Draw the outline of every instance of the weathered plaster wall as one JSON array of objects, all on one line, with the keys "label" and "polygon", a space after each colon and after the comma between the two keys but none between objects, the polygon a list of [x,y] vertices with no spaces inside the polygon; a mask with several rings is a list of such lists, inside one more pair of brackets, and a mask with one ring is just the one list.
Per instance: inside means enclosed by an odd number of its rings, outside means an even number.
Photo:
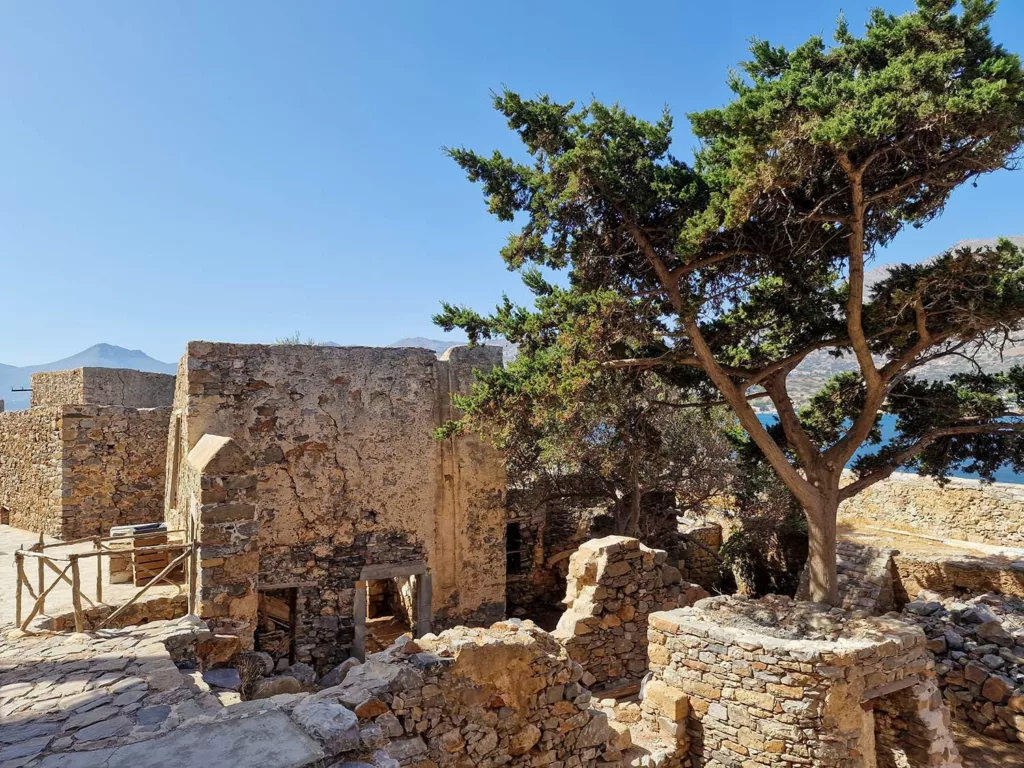
[{"label": "weathered plaster wall", "polygon": [[[179,372],[167,454],[168,478],[174,478],[174,468],[205,433],[231,437],[252,460],[258,478],[257,495],[261,588],[297,588],[296,657],[324,666],[343,657],[353,637],[355,585],[364,566],[426,561],[430,570],[434,618],[437,626],[497,619],[504,611],[504,474],[500,455],[471,436],[435,441],[432,432],[451,415],[450,390],[469,386],[472,367],[500,365],[500,349],[459,349],[440,362],[428,350],[320,347],[305,345],[242,345],[190,342]],[[175,489],[170,479],[166,503],[169,522],[175,525],[182,496],[181,479]]]},{"label": "weathered plaster wall", "polygon": [[843,503],[840,508],[840,522],[859,522],[887,528],[905,530],[934,536],[1001,545],[1024,546],[1024,485],[999,483],[985,485],[976,480],[952,478],[943,488],[931,479],[912,474],[896,473]]},{"label": "weathered plaster wall", "polygon": [[133,370],[95,367],[85,367],[70,370],[36,373],[32,375],[31,406],[77,404],[114,405],[142,408],[165,407],[171,405],[175,386],[174,376]]},{"label": "weathered plaster wall", "polygon": [[29,410],[0,413],[0,506],[9,510],[8,518],[12,526],[56,536],[61,536],[61,496],[62,450],[60,435],[61,410],[56,407],[42,407]]},{"label": "weathered plaster wall", "polygon": [[0,506],[8,507],[13,526],[65,539],[108,534],[111,527],[128,523],[156,522],[162,519],[163,470],[169,408],[144,410],[109,406],[65,405],[34,407],[28,410],[0,414]]}]

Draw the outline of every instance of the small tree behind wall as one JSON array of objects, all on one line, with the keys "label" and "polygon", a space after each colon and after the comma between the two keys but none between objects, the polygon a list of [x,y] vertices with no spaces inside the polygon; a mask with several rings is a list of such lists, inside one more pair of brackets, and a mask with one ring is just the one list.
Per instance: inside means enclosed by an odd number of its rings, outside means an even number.
[{"label": "small tree behind wall", "polygon": [[[504,301],[490,317],[447,304],[437,320],[444,328],[461,327],[475,340],[499,334],[520,345],[521,356],[555,355],[565,398],[583,397],[595,370],[647,370],[697,403],[727,406],[803,509],[808,522],[812,599],[837,604],[836,520],[839,503],[904,466],[941,477],[964,464],[988,478],[1000,464],[1024,465],[1024,425],[1014,402],[1024,388],[1024,372],[961,375],[947,382],[923,382],[912,375],[922,364],[949,356],[971,357],[1020,329],[1024,315],[1024,253],[1005,240],[994,248],[952,251],[925,263],[897,268],[867,291],[864,263],[908,225],[923,226],[943,211],[952,192],[984,174],[1013,165],[1023,144],[1024,82],[1020,60],[992,42],[988,23],[996,4],[987,0],[917,0],[916,11],[899,16],[873,12],[860,38],[841,19],[831,48],[817,37],[790,51],[757,41],[751,58],[729,82],[735,97],[724,107],[690,115],[700,145],[692,167],[670,155],[671,117],[647,123],[617,106],[558,104],[545,97],[527,101],[506,90],[494,102],[523,141],[529,162],[456,148],[449,153],[484,190],[491,212],[502,220],[523,222],[501,253],[511,269],[519,269],[538,299],[530,310]],[[790,395],[788,378],[805,357],[819,351],[852,360],[854,371],[836,376],[799,412]],[[879,416],[884,410],[896,415],[896,436],[855,465],[860,477],[844,486],[841,474],[861,445],[880,441]],[[767,396],[780,416],[777,430],[763,426],[749,400]],[[495,374],[464,404],[473,415],[503,383]],[[551,285],[540,277],[536,265],[564,274]]]}]

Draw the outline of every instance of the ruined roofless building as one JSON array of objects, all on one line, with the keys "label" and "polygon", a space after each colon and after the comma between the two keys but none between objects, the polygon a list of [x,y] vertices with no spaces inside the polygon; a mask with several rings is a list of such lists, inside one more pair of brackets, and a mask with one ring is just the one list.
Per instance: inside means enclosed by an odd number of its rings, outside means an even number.
[{"label": "ruined roofless building", "polygon": [[379,602],[420,634],[458,624],[487,624],[502,617],[505,609],[505,477],[501,454],[470,435],[436,441],[433,430],[453,416],[450,393],[469,389],[475,368],[488,369],[501,364],[501,349],[455,347],[438,360],[432,352],[421,349],[237,344],[190,342],[178,370],[167,453],[165,513],[169,528],[190,530],[199,542],[199,613],[216,628],[268,649],[274,644],[294,661],[312,662],[322,670],[352,653],[363,653],[367,623],[380,609]]}]

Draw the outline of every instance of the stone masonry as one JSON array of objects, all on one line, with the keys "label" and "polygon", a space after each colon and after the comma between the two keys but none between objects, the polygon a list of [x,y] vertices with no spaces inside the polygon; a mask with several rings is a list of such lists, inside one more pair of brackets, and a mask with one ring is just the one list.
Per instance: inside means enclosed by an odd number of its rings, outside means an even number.
[{"label": "stone masonry", "polygon": [[587,541],[571,557],[566,601],[568,608],[559,621],[553,636],[585,670],[584,683],[589,686],[603,686],[623,681],[638,681],[647,673],[647,621],[650,613],[688,605],[708,594],[699,586],[683,582],[678,569],[666,563],[666,552],[645,547],[638,540],[618,535]]},{"label": "stone masonry", "polygon": [[0,507],[7,507],[10,525],[68,540],[85,536],[108,535],[112,526],[133,523],[161,521],[164,455],[170,408],[139,409],[119,406],[80,404],[41,406],[22,411],[0,413]]},{"label": "stone masonry", "polygon": [[709,768],[811,765],[821,768],[869,768],[901,765],[958,768],[961,763],[948,729],[948,716],[936,683],[933,661],[919,629],[888,618],[853,618],[843,611],[772,596],[755,601],[725,596],[701,600],[695,606],[650,615],[649,632],[652,679],[642,707],[651,725],[678,739],[696,765]]},{"label": "stone masonry", "polygon": [[75,369],[32,374],[31,403],[32,407],[46,405],[89,404],[116,405],[134,408],[155,408],[169,405],[173,397],[175,379],[173,375],[144,372],[135,370],[94,367],[86,367]]},{"label": "stone masonry", "polygon": [[904,530],[939,537],[1004,546],[1024,546],[1024,485],[1001,483],[984,484],[977,480],[952,478],[943,486],[928,478],[906,473],[896,473],[842,503],[839,510],[840,522],[863,523],[884,528]]},{"label": "stone masonry", "polygon": [[[899,582],[894,557],[899,554],[897,550],[875,548],[841,540],[837,547],[837,565],[839,589],[843,608],[850,612],[860,611],[878,615],[894,610],[896,606],[896,592]],[[797,594],[798,599],[808,599],[809,589],[808,583],[809,573],[805,565]]]},{"label": "stone masonry", "polygon": [[500,365],[500,348],[454,348],[439,361],[429,350],[295,345],[243,345],[190,342],[180,365],[167,451],[165,513],[170,528],[186,526],[193,492],[182,468],[204,434],[228,438],[236,444],[254,467],[259,589],[295,589],[294,658],[327,669],[345,658],[355,641],[359,622],[357,594],[365,595],[364,580],[420,573],[419,589],[428,590],[426,627],[489,622],[505,615],[505,476],[500,454],[471,435],[437,441],[432,433],[453,415],[450,394],[470,387],[474,369]]}]

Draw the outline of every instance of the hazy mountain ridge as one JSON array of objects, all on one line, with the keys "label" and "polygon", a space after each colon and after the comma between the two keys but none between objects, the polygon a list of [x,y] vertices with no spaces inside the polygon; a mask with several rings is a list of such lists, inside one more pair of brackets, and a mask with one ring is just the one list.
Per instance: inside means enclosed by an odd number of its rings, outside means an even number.
[{"label": "hazy mountain ridge", "polygon": [[104,343],[99,343],[68,357],[52,362],[27,366],[13,366],[0,364],[0,400],[5,400],[6,410],[18,410],[30,407],[30,392],[11,392],[12,388],[30,388],[31,373],[89,367],[123,368],[150,372],[174,374],[177,370],[177,363],[167,363],[154,359],[138,349],[131,350],[121,347]]}]

